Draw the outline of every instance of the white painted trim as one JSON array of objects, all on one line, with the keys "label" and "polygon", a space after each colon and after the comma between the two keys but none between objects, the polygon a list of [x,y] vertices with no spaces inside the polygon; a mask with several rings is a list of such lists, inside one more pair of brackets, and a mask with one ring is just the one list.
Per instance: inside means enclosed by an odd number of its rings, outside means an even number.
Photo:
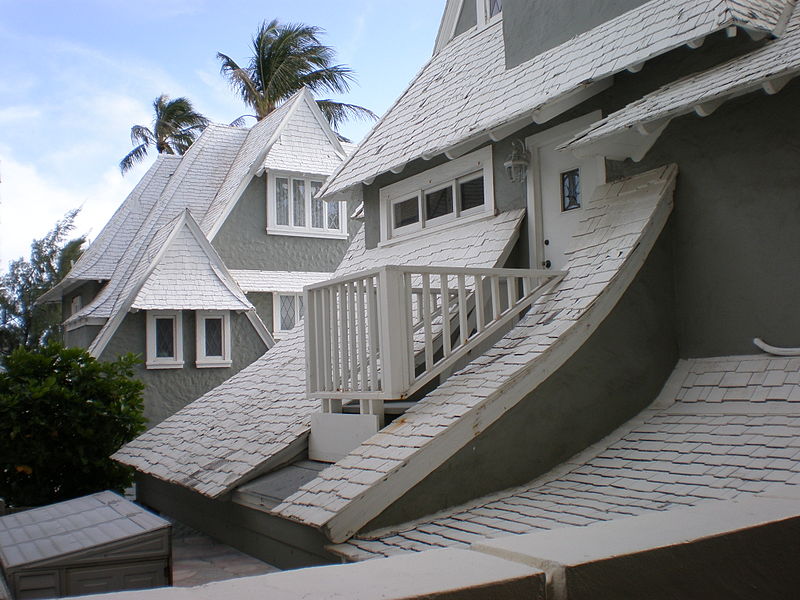
[{"label": "white painted trim", "polygon": [[[381,219],[381,245],[389,242],[410,239],[409,234],[415,235],[441,229],[465,222],[467,218],[475,218],[494,215],[495,209],[492,151],[491,145],[383,188],[379,190]],[[457,181],[463,177],[482,172],[484,188],[484,206],[480,209],[471,209],[462,213],[458,210]],[[429,192],[453,184],[455,193],[453,194],[454,210],[451,216],[438,218],[426,224],[424,213],[424,195]],[[418,200],[419,222],[406,227],[397,229],[393,227],[393,205],[414,197],[415,194]]]},{"label": "white painted trim", "polygon": [[433,54],[437,54],[441,49],[445,47],[454,36],[457,23],[463,7],[464,0],[448,0],[441,20],[435,43]]},{"label": "white painted trim", "polygon": [[80,317],[77,319],[65,322],[64,327],[64,331],[72,331],[85,326],[104,326],[108,319],[101,317]]},{"label": "white painted trim", "polygon": [[[320,184],[321,190],[328,176],[317,174],[271,170],[267,174],[267,195],[266,202],[267,224],[266,232],[270,235],[338,239],[344,239],[348,237],[347,228],[348,214],[346,200],[338,200],[340,225],[339,229],[328,228],[328,212],[330,201],[323,201],[319,196],[319,190],[316,194],[312,192],[312,182]],[[294,187],[292,182],[296,180],[304,182],[304,226],[286,225],[278,225],[276,218],[277,213],[276,200],[276,178],[289,179],[289,217],[290,223],[294,218],[293,204],[294,200]],[[322,202],[323,213],[323,228],[316,228],[311,226],[312,218],[312,204],[315,199]]]},{"label": "white painted trim", "polygon": [[[551,144],[561,139],[567,140],[575,134],[584,130],[603,117],[600,109],[587,114],[528,137],[525,139],[526,149],[530,152],[531,160],[529,168],[529,175],[526,180],[526,190],[527,198],[526,205],[528,213],[527,229],[529,244],[529,263],[533,269],[541,266],[545,255],[543,242],[542,197],[538,150],[539,147]],[[596,165],[601,185],[606,179],[605,162],[604,157],[598,156]],[[583,190],[587,197],[592,198],[594,190]]]},{"label": "white painted trim", "polygon": [[496,15],[492,16],[489,15],[490,11],[490,0],[476,0],[476,5],[477,25],[478,29],[484,28],[498,21],[502,20],[503,13],[502,8]]},{"label": "white painted trim", "polygon": [[[232,363],[231,334],[231,326],[230,311],[202,311],[198,310],[196,313],[196,360],[195,364],[197,368],[206,368],[229,367]],[[223,353],[221,357],[210,357],[205,355],[206,338],[205,333],[205,319],[222,319],[222,351]]]},{"label": "white painted trim", "polygon": [[790,357],[800,356],[800,347],[796,348],[786,347],[778,347],[768,344],[758,337],[753,339],[753,343],[761,350],[769,354],[777,356],[792,356]]},{"label": "white painted trim", "polygon": [[285,329],[281,328],[280,317],[280,297],[282,296],[295,297],[295,328],[302,320],[300,313],[300,301],[304,301],[304,294],[302,291],[298,293],[273,292],[273,335],[279,336],[283,333],[287,333],[293,329]]},{"label": "white painted trim", "polygon": [[322,526],[323,533],[334,543],[344,542],[463,447],[465,443],[477,437],[564,364],[591,336],[616,305],[643,265],[672,212],[673,202],[664,200],[674,192],[677,166],[665,167],[664,184],[659,191],[659,200],[649,222],[644,227],[637,244],[603,291],[575,322],[561,334],[557,342],[527,365],[524,372],[515,376],[483,402],[410,457],[401,467],[387,474],[377,483],[343,507]]},{"label": "white painted trim", "polygon": [[[146,315],[146,369],[177,369],[184,367],[183,349],[182,311],[154,310],[147,310]],[[173,323],[173,337],[174,357],[156,357],[156,319],[171,319]]]}]

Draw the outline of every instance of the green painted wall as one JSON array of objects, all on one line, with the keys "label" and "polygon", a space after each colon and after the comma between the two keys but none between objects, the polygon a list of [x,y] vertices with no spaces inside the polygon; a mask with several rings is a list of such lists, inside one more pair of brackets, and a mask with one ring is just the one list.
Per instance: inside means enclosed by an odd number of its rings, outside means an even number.
[{"label": "green painted wall", "polygon": [[[261,356],[267,349],[245,314],[231,313],[232,347],[232,366],[221,368],[196,368],[195,311],[183,311],[183,341],[184,367],[177,369],[147,369],[143,363],[136,368],[136,376],[145,383],[145,415],[149,426],[153,426],[229,378]],[[146,311],[127,314],[101,356],[101,360],[112,360],[122,354],[129,352],[140,354],[143,361],[146,355]]]},{"label": "green painted wall", "polygon": [[[253,179],[217,234],[211,242],[229,269],[284,270],[322,272],[335,270],[344,255],[349,243],[345,238],[340,240],[276,235],[267,235],[266,194],[266,178],[262,176]],[[360,202],[360,192],[347,192],[348,217]],[[351,235],[357,229],[357,223],[351,220],[348,224],[348,231]]]}]

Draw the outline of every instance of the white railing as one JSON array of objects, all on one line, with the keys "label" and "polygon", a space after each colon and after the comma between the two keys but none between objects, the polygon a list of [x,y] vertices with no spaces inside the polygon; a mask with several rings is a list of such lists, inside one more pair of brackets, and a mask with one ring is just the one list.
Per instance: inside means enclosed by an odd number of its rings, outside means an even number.
[{"label": "white railing", "polygon": [[324,412],[340,412],[342,400],[362,400],[362,413],[372,413],[368,408],[370,401],[401,400],[409,397],[434,378],[453,366],[477,345],[505,327],[552,284],[564,276],[563,272],[520,269],[482,269],[443,267],[386,266],[305,287],[305,324],[307,367],[307,390],[310,397],[322,399]]}]

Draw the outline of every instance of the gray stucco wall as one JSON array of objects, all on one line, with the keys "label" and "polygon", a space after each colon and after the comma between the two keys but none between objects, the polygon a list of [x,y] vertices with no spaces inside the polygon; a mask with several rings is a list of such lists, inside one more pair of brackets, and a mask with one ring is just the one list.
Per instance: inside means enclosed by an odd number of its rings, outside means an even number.
[{"label": "gray stucco wall", "polygon": [[454,35],[457,36],[469,30],[477,25],[477,15],[476,4],[474,0],[465,0],[458,18],[454,32]]},{"label": "gray stucco wall", "polygon": [[314,529],[276,517],[232,502],[226,497],[213,500],[185,488],[138,473],[136,473],[137,501],[159,512],[170,516],[191,527],[204,532],[220,541],[280,568],[287,569],[330,563],[339,561],[324,550],[324,545],[329,543],[323,535]]},{"label": "gray stucco wall", "polygon": [[625,12],[643,4],[649,0],[503,0],[503,25],[507,67],[513,67],[590,29]]},{"label": "gray stucco wall", "polygon": [[268,293],[252,292],[245,295],[254,306],[258,315],[270,332],[274,332],[273,315],[273,293]]},{"label": "gray stucco wall", "polygon": [[654,400],[678,358],[674,321],[672,274],[672,227],[668,224],[643,267],[617,305],[589,339],[564,365],[502,417],[365,527],[365,531],[403,522],[499,490],[530,481],[609,433]]},{"label": "gray stucco wall", "polygon": [[64,330],[63,334],[64,346],[77,347],[87,349],[91,344],[102,328],[102,326],[88,325],[87,325],[71,330]]},{"label": "gray stucco wall", "polygon": [[[333,271],[342,259],[349,243],[347,239],[327,239],[266,234],[267,221],[266,208],[267,204],[266,187],[266,178],[262,176],[253,179],[217,234],[211,242],[229,269],[289,270],[300,271]],[[348,217],[360,202],[360,191],[347,192]],[[356,231],[358,223],[350,220],[348,224],[348,234]]]},{"label": "gray stucco wall", "polygon": [[83,306],[88,305],[97,295],[104,285],[103,283],[95,281],[87,281],[63,296],[61,305],[62,307],[62,320],[65,320],[71,316],[71,303],[75,297],[80,296]]},{"label": "gray stucco wall", "polygon": [[136,368],[136,376],[144,383],[145,415],[149,426],[153,426],[229,378],[261,356],[267,349],[245,314],[231,313],[231,326],[232,366],[220,368],[196,368],[195,311],[183,311],[183,345],[184,367],[177,369],[147,369],[144,364],[146,353],[146,312],[128,313],[101,356],[101,360],[112,360],[123,354],[130,352],[141,355],[143,362]]}]

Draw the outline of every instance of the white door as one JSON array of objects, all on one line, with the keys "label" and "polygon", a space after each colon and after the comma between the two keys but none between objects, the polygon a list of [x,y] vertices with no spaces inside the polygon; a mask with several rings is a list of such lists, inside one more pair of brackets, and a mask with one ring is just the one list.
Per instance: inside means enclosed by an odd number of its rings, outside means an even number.
[{"label": "white door", "polygon": [[531,241],[531,266],[559,270],[565,267],[567,260],[565,253],[572,243],[572,236],[597,185],[606,182],[603,157],[576,158],[571,152],[557,151],[557,147],[600,118],[600,113],[593,113],[528,138],[527,144],[532,160],[528,188],[528,212],[534,217],[530,219],[529,232]]}]

